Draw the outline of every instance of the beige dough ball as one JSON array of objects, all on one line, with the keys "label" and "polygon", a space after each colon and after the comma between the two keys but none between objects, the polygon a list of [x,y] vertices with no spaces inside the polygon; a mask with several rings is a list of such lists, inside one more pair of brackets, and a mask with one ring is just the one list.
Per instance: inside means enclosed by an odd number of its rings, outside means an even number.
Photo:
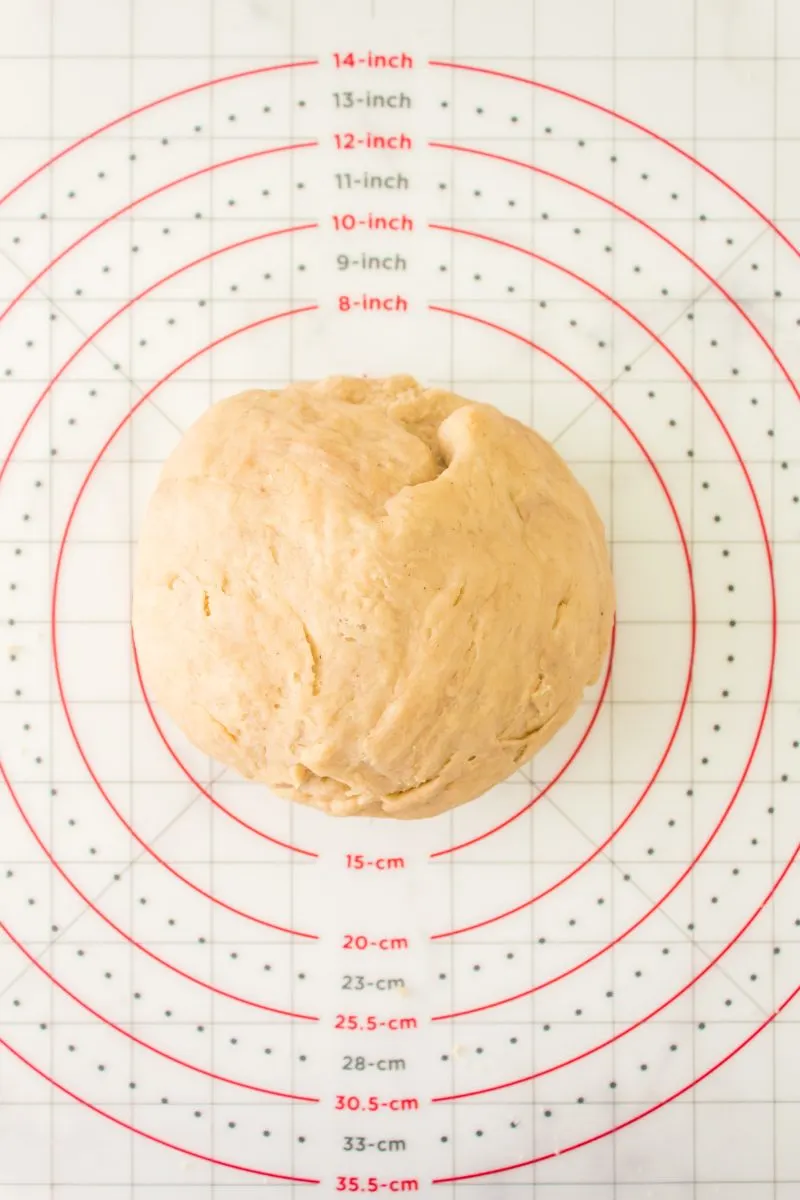
[{"label": "beige dough ball", "polygon": [[385,379],[334,378],[275,391],[250,390],[215,405],[191,428],[168,461],[147,512],[139,547],[133,610],[135,640],[147,689],[198,748],[279,793],[337,815],[427,817],[477,797],[531,758],[574,713],[586,685],[596,680],[608,647],[615,604],[604,531],[590,499],[552,448],[531,430],[491,407],[397,376]]}]

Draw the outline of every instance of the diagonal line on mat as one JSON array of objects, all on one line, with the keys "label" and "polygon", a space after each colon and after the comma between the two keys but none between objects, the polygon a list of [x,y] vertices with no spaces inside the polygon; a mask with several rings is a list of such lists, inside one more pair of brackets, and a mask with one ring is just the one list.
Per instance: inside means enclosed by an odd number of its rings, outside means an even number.
[{"label": "diagonal line on mat", "polygon": [[[39,961],[92,909],[87,905],[70,920],[34,957]],[[113,878],[92,897],[92,902],[97,902],[123,878],[149,851],[143,847],[117,874],[117,878]],[[183,808],[150,840],[150,846],[155,845],[161,837],[178,823],[202,796],[202,792],[196,792]],[[33,969],[33,964],[29,963],[0,990],[0,999]],[[209,787],[221,779],[228,768],[224,768],[209,780]]]},{"label": "diagonal line on mat", "polygon": [[[681,935],[682,940],[687,943],[708,961],[713,957],[664,909],[659,907],[658,911]],[[732,977],[724,967],[717,964],[714,969],[725,977],[731,985],[744,997],[755,1006],[759,1013],[766,1017],[772,1015],[736,979]],[[596,849],[598,844],[548,795],[546,800],[565,821],[569,824]],[[640,894],[651,906],[656,902],[635,879],[632,874],[625,882],[633,885]],[[625,873],[612,856],[603,850],[600,855],[624,878]]]},{"label": "diagonal line on mat", "polygon": [[[112,367],[116,378],[124,379],[140,396],[144,394],[144,389],[133,380],[105,351],[98,343],[92,341],[89,346]],[[87,333],[64,307],[53,299],[49,294],[40,284],[36,284],[34,289],[49,305],[53,309],[58,311],[84,339],[88,337]],[[186,431],[179,425],[151,398],[148,403],[166,421],[182,435]],[[10,256],[6,250],[0,249],[0,255],[26,280],[30,279],[22,267]]]},{"label": "diagonal line on mat", "polygon": [[[668,324],[657,332],[661,338],[683,319],[714,287],[713,283],[708,283],[691,300]],[[549,440],[554,445],[574,427],[599,402],[594,396],[580,412],[565,425],[555,437]],[[761,238],[765,236],[766,231],[762,230],[737,255],[728,262],[720,274],[715,277],[717,281],[721,280],[740,260],[748,254]],[[648,354],[660,348],[652,340],[639,354],[630,359],[626,366],[632,366],[639,362]],[[605,386],[598,389],[606,397],[613,389],[616,383],[621,381],[627,373],[623,367]]]}]

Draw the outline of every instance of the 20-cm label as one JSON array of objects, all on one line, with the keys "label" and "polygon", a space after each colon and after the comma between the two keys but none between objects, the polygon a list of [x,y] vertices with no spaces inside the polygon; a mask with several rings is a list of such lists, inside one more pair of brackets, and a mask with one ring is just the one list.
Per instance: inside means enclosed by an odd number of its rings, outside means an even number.
[{"label": "20-cm label", "polygon": [[404,937],[384,937],[376,939],[371,939],[364,935],[345,934],[343,939],[342,948],[348,950],[365,950],[372,948],[383,950],[403,950],[408,948],[408,939]]}]

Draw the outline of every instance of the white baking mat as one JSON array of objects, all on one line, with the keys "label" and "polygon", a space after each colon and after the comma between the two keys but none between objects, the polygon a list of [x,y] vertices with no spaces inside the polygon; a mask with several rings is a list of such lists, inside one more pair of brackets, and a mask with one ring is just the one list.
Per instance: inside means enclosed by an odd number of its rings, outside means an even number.
[{"label": "white baking mat", "polygon": [[[800,1195],[800,1038],[792,996],[800,984],[800,748],[800,343],[800,9],[794,0],[301,0],[0,0],[0,416],[3,448],[13,447],[0,495],[3,786],[0,809],[0,1185],[1,1200],[229,1200],[302,1193],[531,1196],[546,1200],[796,1200]],[[526,771],[457,813],[424,824],[334,822],[271,797],[200,757],[142,696],[129,641],[129,569],[139,521],[162,460],[205,405],[241,387],[338,372],[382,374],[399,371],[493,402],[551,438],[596,499],[612,539],[619,603],[614,662],[572,723]]]}]

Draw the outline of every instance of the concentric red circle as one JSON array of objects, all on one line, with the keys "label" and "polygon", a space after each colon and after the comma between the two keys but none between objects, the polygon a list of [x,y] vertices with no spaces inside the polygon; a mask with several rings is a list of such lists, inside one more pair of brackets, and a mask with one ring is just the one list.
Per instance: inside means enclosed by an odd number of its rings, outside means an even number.
[{"label": "concentric red circle", "polygon": [[276,1181],[303,1184],[318,1184],[322,1181],[318,1178],[302,1177],[278,1173],[227,1161],[180,1146],[159,1137],[133,1125],[109,1111],[94,1104],[62,1084],[50,1074],[32,1062],[0,1035],[0,1044],[20,1062],[62,1094],[77,1102],[83,1107],[110,1121],[115,1125],[139,1136],[154,1144],[179,1152],[193,1159],[208,1163],[214,1166],[224,1167],[246,1174]]},{"label": "concentric red circle", "polygon": [[[689,550],[677,513],[662,477],[636,435],[623,420],[623,425],[643,452],[665,491],[678,528],[688,572],[691,598],[691,653],[689,669],[677,720],[665,750],[644,790],[633,806],[606,838],[593,852],[558,880],[528,900],[493,917],[442,933],[432,935],[433,940],[455,936],[481,928],[521,911],[551,894],[575,876],[605,851],[638,810],[656,781],[673,745],[689,700],[696,643],[696,606]],[[710,399],[692,372],[655,331],[618,300],[582,275],[543,255],[508,241],[465,228],[431,223],[431,228],[472,238],[523,254],[566,275],[610,303],[636,324],[669,356],[709,407],[713,408]],[[431,857],[437,857],[480,841],[514,821],[547,793],[562,776],[577,754],[588,734],[589,730],[564,766],[531,802],[500,825],[458,846],[436,853]],[[560,364],[569,372],[592,391],[612,414],[622,420],[605,397],[567,364]],[[505,329],[507,335],[517,337],[512,331]],[[608,681],[607,675],[603,690],[604,696]]]},{"label": "concentric red circle", "polygon": [[125,1037],[135,1045],[151,1052],[159,1057],[208,1079],[262,1095],[304,1103],[319,1103],[319,1098],[276,1090],[228,1077],[177,1057],[145,1040],[123,1026],[111,1020],[83,1000],[54,975],[14,934],[4,922],[0,921],[0,929],[24,956],[50,983],[86,1012],[104,1025]]},{"label": "concentric red circle", "polygon": [[[274,1172],[230,1162],[180,1146],[149,1133],[98,1107],[83,1097],[76,1094],[27,1059],[4,1039],[0,1039],[2,1045],[18,1059],[63,1093],[87,1108],[154,1143],[180,1152],[188,1157],[268,1179],[285,1182],[316,1184],[320,1180]],[[24,186],[66,155],[105,131],[140,113],[156,107],[169,100],[225,82],[297,66],[316,65],[316,59],[302,62],[280,64],[273,66],[256,68],[211,80],[186,88],[141,106],[133,111],[105,124],[57,153],[0,197],[0,205],[21,190]],[[36,276],[8,306],[0,316],[1,321],[39,279],[57,262],[97,230],[136,205],[198,174],[275,151],[271,149],[251,155],[243,155],[172,181],[140,198],[112,215],[73,243]],[[79,894],[89,909],[102,917],[122,938],[135,945],[135,941],[106,917],[88,897],[78,889],[44,844],[23,808],[3,764],[0,762],[0,772],[20,816],[51,865]],[[217,995],[232,999],[259,1010],[314,1021],[318,1018],[299,1013],[291,1013],[239,997],[207,984],[165,961],[144,946],[138,945],[144,953],[189,981],[208,988]],[[246,1088],[250,1085],[209,1072],[167,1054],[120,1028],[133,1041],[176,1063],[214,1079]],[[0,468],[1,481],[18,445],[39,406],[45,397],[46,391],[28,414]],[[52,982],[90,1013],[111,1027],[118,1028],[72,993],[53,977]],[[6,926],[0,926],[32,963],[44,971],[44,967],[37,960],[33,961],[23,945],[16,940]],[[288,1093],[271,1093],[269,1089],[249,1088],[266,1094],[313,1102],[315,1097],[294,1096]],[[277,318],[269,317],[260,322],[253,322],[251,328]],[[298,143],[293,149],[316,142]],[[269,836],[253,829],[263,837]],[[51,380],[47,392],[55,381]]]},{"label": "concentric red circle", "polygon": [[60,150],[35,168],[3,194],[0,198],[0,207],[27,185],[62,159],[106,132],[138,116],[155,109],[171,101],[228,83],[281,71],[319,65],[319,59],[307,59],[251,68],[202,81],[149,101],[97,127]]},{"label": "concentric red circle", "polygon": [[[128,943],[135,946],[153,960],[184,978],[216,994],[262,1011],[313,1021],[319,1020],[316,1016],[283,1010],[235,995],[197,978],[171,964],[128,934],[107,916],[78,886],[55,858],[33,825],[23,807],[2,764],[0,771],[21,817],[47,859],[65,881],[87,905],[97,915]],[[273,321],[316,309],[316,304],[258,319],[215,340],[186,358],[163,377],[140,398],[114,431],[101,450],[101,456],[119,431],[141,405],[146,402],[155,391],[190,363],[217,346],[244,332],[267,325]],[[53,598],[54,604],[58,592],[54,589]]]},{"label": "concentric red circle", "polygon": [[[772,689],[775,665],[777,634],[777,601],[772,556],[764,518],[750,474],[736,444],[722,418],[708,396],[677,356],[664,344],[664,348],[697,389],[716,420],[733,451],[737,462],[744,475],[755,509],[766,552],[770,581],[772,612],[772,644],[769,671],[765,696],[754,742],[739,782],[719,821],[697,855],[666,893],[640,918],[622,934],[588,957],[580,963],[550,979],[504,999],[468,1009],[439,1016],[433,1020],[447,1020],[488,1010],[535,993],[574,974],[585,966],[593,962],[620,943],[643,924],[680,886],[696,866],[718,834],[738,797],[756,753],[766,720]],[[504,333],[536,350],[542,351],[541,347],[513,331],[469,314],[440,309]],[[498,920],[535,902],[536,898],[487,921],[473,924],[438,936],[444,937],[467,931]],[[595,199],[608,204],[626,215],[630,215],[627,210],[597,193],[558,176],[559,181],[587,192]],[[542,170],[524,163],[487,152],[475,151],[478,155],[517,166],[526,166],[535,171]],[[574,278],[599,292],[618,307],[626,310],[609,296],[574,272],[567,272]],[[436,147],[472,153],[472,149],[463,145],[451,146],[441,143],[431,143]],[[569,365],[557,360],[562,368],[575,374]],[[636,216],[636,221],[649,229],[653,228]],[[606,399],[597,391],[597,396],[608,406]],[[649,332],[643,322],[637,319],[637,323]],[[682,251],[682,255],[694,263],[693,259]],[[688,701],[688,688],[683,701]],[[576,376],[580,381],[586,384],[582,377]],[[506,243],[510,248],[521,249]],[[487,242],[496,240],[486,237]],[[661,238],[665,237],[653,229]],[[665,238],[671,246],[675,244]],[[735,300],[730,301],[739,308]]]},{"label": "concentric red circle", "polygon": [[439,1103],[455,1101],[492,1093],[540,1079],[580,1062],[609,1047],[655,1018],[688,992],[721,961],[748,931],[770,902],[800,856],[800,842],[778,875],[762,901],[732,938],[706,964],[699,972],[672,995],[645,1015],[600,1043],[559,1063],[539,1069],[528,1075],[498,1084],[443,1096],[433,1097],[432,1102]]},{"label": "concentric red circle", "polygon": [[[169,380],[190,364],[217,346],[237,335],[275,320],[315,310],[317,306],[311,305],[281,313],[253,322],[215,340],[186,358],[154,384],[130,409],[114,428],[91,463],[72,504],[59,545],[53,577],[51,612],[51,646],[57,690],[71,735],[83,763],[102,798],[126,830],[153,859],[193,891],[235,915],[263,927],[310,940],[316,940],[316,934],[281,926],[234,907],[195,884],[164,859],[135,830],[115,805],[86,754],[76,728],[64,688],[58,649],[58,598],[62,567],[70,532],[84,494],[97,468],[111,445],[142,405],[147,401]],[[93,334],[83,345],[90,344]],[[201,790],[204,795],[209,795],[205,788]]]},{"label": "concentric red circle", "polygon": [[[531,1166],[580,1148],[586,1147],[638,1122],[691,1090],[727,1063],[777,1018],[800,992],[798,986],[754,1031],[714,1065],[666,1098],[611,1128],[555,1151],[540,1155],[526,1161],[486,1170],[433,1179],[432,1183],[454,1183],[491,1176]],[[777,629],[777,607],[771,549],[765,523],[754,486],[737,446],[713,405],[706,401],[723,431],[745,476],[757,513],[766,553],[771,585],[771,607],[772,645],[768,684],[755,740],[741,779],[722,818],[723,822],[743,784],[753,760],[764,726],[771,696],[774,673]],[[800,258],[800,252],[782,232],[758,209],[723,179],[692,156],[670,142],[635,122],[616,113],[612,110],[557,88],[497,71],[455,63],[431,62],[435,66],[447,66],[527,83],[571,98],[607,113],[653,136],[666,145],[676,150],[721,183],[761,217],[792,250]],[[798,398],[798,389],[767,340],[749,316],[741,308],[729,293],[698,264],[690,260],[742,315],[773,357]],[[799,846],[775,883],[769,894],[729,945],[734,945],[770,900],[793,864],[800,850]],[[542,171],[542,173],[581,190],[607,203],[612,203],[595,193],[550,172]],[[487,154],[484,156],[526,167],[532,170],[542,169],[497,155]],[[646,227],[651,228],[634,214],[615,205],[612,206]],[[689,257],[654,228],[655,235],[666,241],[684,257]],[[687,984],[684,990],[667,1001],[667,1005],[694,985],[699,976]],[[482,155],[484,152],[461,146],[447,147]],[[637,1027],[654,1017],[660,1008],[637,1023]],[[568,1064],[561,1064],[548,1070],[548,1074]],[[708,841],[701,850],[702,855],[709,845]],[[456,1099],[461,1097],[453,1096],[440,1099]],[[712,835],[712,840],[718,831],[719,825]],[[590,1053],[603,1047],[595,1047]],[[470,314],[459,314],[468,318]]]},{"label": "concentric red circle", "polygon": [[800,993],[799,984],[764,1021],[760,1023],[751,1033],[721,1059],[688,1083],[657,1103],[608,1129],[574,1143],[534,1157],[525,1161],[476,1172],[432,1179],[432,1184],[456,1183],[495,1175],[534,1166],[594,1144],[638,1123],[692,1090],[723,1067],[752,1042],[782,1014]]},{"label": "concentric red circle", "polygon": [[[57,686],[69,728],[83,762],[104,800],[135,839],[177,878],[228,910],[264,926],[303,937],[314,936],[266,922],[227,904],[199,889],[147,847],[119,813],[102,785],[86,755],[75,727],[66,697],[59,665],[57,643],[57,589],[66,541],[83,493],[107,448],[135,410],[131,410],[127,417],[117,428],[90,467],[69,516],[60,547],[54,579],[51,632]],[[106,327],[145,296],[152,293],[165,283],[192,268],[220,255],[285,233],[291,234],[317,226],[312,223],[256,235],[217,249],[174,270],[142,291],[118,309],[84,340],[54,376],[37,400],[35,408],[41,404],[57,381],[66,370]],[[198,782],[173,750],[156,718],[143,687],[134,648],[135,667],[148,710],[165,745],[184,773],[203,795],[233,819],[261,837],[285,848],[314,858],[313,852],[292,846],[268,835],[243,821],[214,798],[212,794]]]},{"label": "concentric red circle", "polygon": [[[753,320],[723,285],[690,255],[655,227],[612,199],[556,173],[516,159],[464,145],[431,141],[430,147],[469,154],[508,165],[521,167],[571,188],[596,200],[635,222],[658,238],[681,256],[707,280],[739,313],[760,339],[800,401],[800,391],[780,358]],[[723,431],[745,475],[749,490],[756,504],[761,532],[765,543],[775,603],[773,564],[766,527],[749,473],[743,460],[720,416],[705,393],[698,390]],[[515,249],[560,270],[598,293],[635,320],[650,336],[654,336],[647,326],[601,289],[595,287],[587,280],[554,262],[533,254],[524,248],[479,234],[483,240]],[[435,857],[454,852],[482,840],[503,828],[530,808],[530,804],[522,808],[507,821],[464,843],[436,852]],[[664,343],[660,342],[663,348],[692,383],[697,386],[692,375]],[[461,228],[431,225],[435,228],[446,228],[452,232],[462,232]],[[777,629],[776,613],[773,613],[773,627]],[[459,65],[453,64],[432,63],[431,65]],[[487,72],[494,75],[503,73]]]},{"label": "concentric red circle", "polygon": [[[314,939],[316,935],[283,927],[254,916],[223,901],[194,884],[158,855],[135,831],[116,808],[86,756],[74,725],[64,691],[59,664],[56,631],[57,591],[66,540],[81,497],[104,452],[137,409],[138,403],[117,427],[91,466],[70,514],[59,551],[54,578],[53,599],[51,611],[51,631],[53,654],[57,686],[67,722],[81,757],[93,781],[108,805],[127,830],[152,857],[190,888],[224,909],[264,927],[306,938]],[[58,379],[102,330],[106,328],[123,312],[168,280],[173,279],[184,271],[217,255],[286,232],[291,233],[307,228],[314,228],[312,224],[295,227],[289,230],[272,231],[249,238],[212,252],[170,273],[134,297],[103,322],[73,353],[48,384],[37,400],[30,415],[40,406]],[[175,373],[173,371],[150,390],[149,395]],[[176,372],[194,359],[196,355],[177,366]],[[22,431],[14,444],[18,444]]]},{"label": "concentric red circle", "polygon": [[[498,915],[455,929],[431,935],[431,940],[441,940],[493,924],[530,906],[556,890],[579,873],[605,849],[639,809],[654,785],[669,756],[676,739],[687,708],[692,682],[697,636],[697,609],[692,565],[688,541],[673,498],[664,478],[657,465],[637,434],[599,389],[569,364],[542,346],[534,343],[511,330],[470,314],[431,304],[431,310],[468,320],[503,333],[526,344],[558,365],[573,377],[602,403],[621,424],[643,455],[665,497],[677,530],[687,572],[690,603],[690,642],[689,659],[677,715],[670,732],[666,746],[642,793],[628,812],[602,843],[585,859],[563,877],[534,897]],[[534,802],[542,798],[560,778],[576,756],[577,750],[561,770],[535,797]]]},{"label": "concentric red circle", "polygon": [[[730,191],[734,194],[754,212],[758,214],[760,218],[764,220],[773,230],[777,236],[781,238],[792,250],[796,255],[800,256],[800,252],[788,238],[779,230],[777,228],[769,218],[751,203],[734,188],[733,188],[728,184],[719,176],[701,163],[688,153],[675,146],[666,139],[663,138],[635,122],[631,121],[627,118],[620,116],[619,114],[613,113],[613,111],[602,106],[586,100],[581,97],[573,95],[560,89],[548,87],[548,85],[543,85],[536,82],[537,81],[525,80],[520,77],[508,75],[502,72],[492,71],[482,68],[474,68],[465,66],[461,64],[449,63],[431,63],[435,66],[447,66],[452,68],[456,68],[464,70],[473,70],[482,74],[495,76],[518,82],[523,82],[535,87],[542,87],[549,91],[551,91],[564,96],[568,98],[601,110],[608,113],[614,117],[631,125],[655,138],[664,144],[674,149],[695,164],[699,168],[705,171],[719,182]],[[782,1012],[800,991],[800,988],[796,988],[788,998],[784,1000],[782,1004],[776,1008],[775,1012],[773,1013],[763,1022],[745,1039],[720,1061],[693,1081],[682,1088],[674,1092],[670,1096],[656,1104],[653,1105],[642,1112],[615,1126],[614,1128],[607,1130],[569,1146],[564,1147],[557,1152],[560,1156],[574,1149],[589,1145],[595,1142],[607,1137],[621,1129],[622,1129],[634,1124],[654,1112],[668,1104],[673,1100],[683,1095],[700,1082],[716,1071],[733,1057],[737,1053],[747,1045],[765,1028]],[[142,1130],[139,1130],[100,1108],[90,1103],[82,1097],[76,1095],[68,1089],[64,1087],[44,1072],[33,1063],[30,1062],[19,1053],[14,1047],[10,1045],[4,1040],[0,1039],[5,1047],[21,1061],[26,1063],[31,1069],[42,1077],[47,1079],[57,1088],[63,1093],[78,1101],[85,1106],[89,1108],[93,1111],[114,1121],[123,1127],[132,1131],[140,1134],[146,1138],[161,1145],[167,1146],[172,1149],[176,1149],[185,1154],[208,1162],[212,1162],[224,1166],[256,1175],[263,1176],[277,1180],[281,1180],[297,1182],[317,1183],[320,1180],[312,1179],[298,1179],[288,1176],[278,1175],[258,1170],[254,1168],[244,1167],[234,1163],[226,1163],[195,1152],[184,1148],[184,1147],[175,1146],[170,1143],[156,1137],[151,1134],[149,1134]],[[706,850],[710,844],[710,843],[719,831],[719,829],[726,818],[736,798],[748,771],[750,766],[764,726],[764,722],[766,717],[766,713],[769,702],[771,690],[772,676],[774,670],[775,652],[775,638],[777,619],[775,600],[774,586],[773,585],[772,602],[772,627],[773,633],[772,656],[769,681],[766,698],[764,704],[764,708],[760,724],[756,735],[756,739],[748,762],[745,768],[745,772],[741,781],[737,786],[737,789],[731,799],[726,810],[712,836],[702,849],[701,852],[690,866],[688,870],[691,871],[698,859]],[[125,120],[129,119],[129,116],[136,115],[132,113],[116,119],[116,120],[108,123],[99,129],[81,139],[72,146],[67,148],[51,158],[51,159],[29,175],[12,189],[4,197],[0,198],[0,204],[1,204],[12,195],[19,191],[26,183],[37,176],[55,162],[73,149],[89,140],[105,130]],[[746,467],[736,446],[727,430],[725,428],[720,419],[718,414],[715,411],[714,414],[717,418],[725,434],[744,473],[753,499],[758,513],[761,526],[762,534],[765,540],[767,558],[771,575],[772,573],[772,562],[765,523],[759,505],[758,498]],[[732,296],[722,288],[717,285],[717,282],[710,277],[698,263],[692,263],[714,286],[718,288],[727,299],[737,307],[742,315],[762,342],[769,350],[787,380],[797,396],[800,397],[798,390],[791,378],[786,371],[785,367],[781,363],[772,349],[753,321],[749,317],[736,303]],[[535,1163],[544,1161],[554,1156],[554,1154],[545,1154],[524,1163],[517,1163],[504,1167],[494,1168],[490,1170],[475,1172],[469,1175],[460,1175],[462,1176],[455,1175],[448,1178],[439,1178],[432,1181],[436,1183],[459,1182],[463,1180],[483,1177],[493,1175],[502,1172],[511,1171],[534,1164]],[[28,817],[22,808],[5,771],[3,769],[2,764],[0,764],[0,771],[9,789],[11,795],[23,820],[26,824],[40,847],[55,869],[66,879],[67,877],[61,865],[53,858],[33,827]],[[740,938],[741,938],[748,928],[763,909],[763,908],[772,898],[777,890],[778,886],[782,883],[796,859],[800,848],[799,846],[795,851],[790,861],[786,865],[778,879],[775,882],[772,888],[759,907],[753,914],[747,923],[742,928],[733,940],[728,945],[722,953],[726,953],[729,948]],[[184,95],[188,92],[195,91],[200,88],[209,87],[216,83],[223,82],[228,79],[237,79],[247,75],[258,74],[264,71],[274,70],[279,68],[270,67],[272,68],[258,68],[252,71],[238,73],[237,75],[224,77],[223,79],[210,81],[196,86],[192,88],[185,89],[180,92],[173,93],[172,95],[165,97],[146,105],[139,109],[135,110],[135,112],[140,112],[153,107],[159,104],[163,104],[168,100],[175,98],[178,96]],[[688,983],[682,990],[664,1004],[652,1013],[649,1014],[629,1029],[621,1031],[621,1033],[617,1034],[612,1041],[616,1041],[620,1037],[624,1036],[627,1032],[631,1032],[633,1029],[650,1020],[665,1007],[676,999],[677,999],[678,995],[684,994],[685,991],[689,990],[705,971],[704,971],[693,980]],[[273,1010],[269,1009],[265,1006],[257,1004],[253,1002],[242,999],[244,998],[233,996],[229,997],[233,999],[260,1009],[264,1009],[266,1011],[281,1011],[279,1010]],[[514,163],[520,166],[526,166],[532,170],[537,170],[537,168],[532,167],[528,164],[521,163],[517,163],[516,160],[506,159],[502,158],[502,156],[490,155],[486,155],[485,157],[493,158],[510,163]],[[114,930],[122,937],[129,942],[133,941],[126,934],[111,922],[100,912],[101,917],[109,923]],[[568,1062],[557,1066],[545,1069],[538,1073],[540,1075],[548,1074],[559,1069],[563,1066],[570,1065]],[[620,211],[640,224],[646,224],[633,213],[626,212],[626,210],[620,209]],[[668,239],[663,238],[659,231],[653,229],[652,231],[659,237],[671,244],[679,253],[686,257],[685,253],[673,244],[668,242]],[[255,322],[250,325],[245,327],[241,330],[234,331],[230,334],[225,336],[230,337],[235,336],[235,333],[242,332],[246,329],[254,327],[262,322]],[[179,971],[178,973],[184,975],[185,978],[189,979],[193,982],[205,987],[209,986],[203,983],[203,981],[194,979],[184,973]],[[509,1086],[513,1086],[513,1084],[523,1082],[523,1080],[515,1080],[508,1084],[502,1084],[491,1090],[497,1090]],[[480,319],[464,313],[458,313],[457,315],[469,320],[478,320]],[[481,151],[473,151],[468,148],[458,146],[460,147],[452,147],[451,149],[467,150],[467,152],[481,154]],[[466,1094],[463,1096],[438,1097],[437,1100],[444,1100],[448,1099],[453,1100],[463,1098]],[[32,412],[27,419],[25,425],[18,435],[18,441],[23,434],[25,428],[29,422],[33,414]],[[96,1013],[85,1005],[82,1006],[93,1015],[97,1016],[101,1020],[106,1020],[101,1015]],[[6,466],[10,458],[10,454],[9,457],[0,469],[0,479],[1,479]],[[173,1060],[179,1063],[179,1065],[186,1066],[193,1070],[198,1069],[189,1064],[180,1062],[180,1060]],[[251,828],[251,832],[253,832],[260,836],[266,837],[267,835],[261,833],[261,831],[254,829],[248,826],[245,827]],[[157,959],[157,956],[151,954],[151,952],[144,947],[140,947],[146,954],[150,954],[160,962],[164,960]],[[298,65],[311,65],[310,61],[309,63],[287,64],[282,64],[282,67]],[[603,1046],[599,1046],[586,1053],[588,1054],[593,1053],[597,1050],[605,1048]],[[586,189],[580,188],[580,185],[572,185],[577,187],[591,195],[596,195],[595,193],[591,193]],[[52,611],[53,620],[55,623],[55,594],[54,596],[53,613]],[[21,952],[29,957],[27,952],[24,947],[20,945]],[[53,631],[53,638],[54,650],[55,648],[55,625],[54,623]],[[93,906],[87,897],[83,896],[83,899],[86,900],[90,907],[94,907]],[[296,1099],[303,1099],[308,1100],[314,1098],[306,1097],[296,1097]],[[167,963],[163,963],[171,970],[175,970],[177,969],[172,967]],[[62,985],[55,980],[52,981],[64,990]],[[175,370],[179,370],[186,364],[184,363],[178,366]],[[107,220],[113,220],[119,213],[113,215]],[[304,1014],[292,1014],[286,1013],[287,1016],[293,1015],[296,1016],[301,1016]],[[453,851],[462,848],[460,847],[453,847],[449,849]],[[578,1059],[586,1056],[585,1054],[577,1057],[574,1061],[578,1061]],[[230,994],[220,991],[219,994],[227,996]],[[491,326],[491,323],[487,323],[492,327],[500,330],[500,326]],[[545,174],[550,174],[552,178],[560,178],[549,173],[545,172]],[[489,836],[490,833],[495,831],[488,831],[488,833],[481,836]],[[707,969],[711,969],[714,963],[710,963]],[[278,318],[273,317],[271,318],[267,318],[264,320],[273,320]],[[449,853],[451,851],[440,851],[441,854]],[[677,887],[682,880],[680,880],[673,886]],[[239,1084],[238,1086],[246,1087],[249,1085],[243,1084]],[[492,922],[500,919],[499,917],[497,918],[492,918]],[[449,1014],[451,1016],[464,1015],[462,1014]],[[563,180],[562,182],[569,184],[569,180]],[[170,376],[168,376],[161,382],[165,382]],[[70,886],[75,886],[69,879]],[[586,737],[588,736],[589,730],[587,730],[585,736]],[[508,333],[512,331],[503,330],[503,332]],[[40,402],[44,399],[44,395],[40,398]],[[88,482],[88,478],[84,482],[84,486]],[[79,1005],[84,1003],[78,999]],[[302,310],[292,310],[295,312],[304,311]],[[205,352],[199,350],[198,354]],[[236,1081],[224,1081],[227,1082],[231,1082],[236,1083]],[[512,333],[511,336],[519,336]],[[529,1078],[535,1078],[538,1076],[532,1076]],[[62,553],[63,549],[65,542],[62,545]],[[247,916],[247,914],[240,914],[243,916]],[[1,928],[5,929],[4,925],[0,927]],[[599,199],[604,199],[601,197],[596,197]],[[112,436],[112,437],[116,435],[116,431]],[[77,996],[72,998],[77,1000]],[[160,1053],[157,1049],[155,1053]],[[230,160],[234,162],[239,160]],[[220,166],[225,164],[216,164]],[[15,447],[18,442],[15,441]],[[83,487],[80,492],[83,493]],[[13,941],[13,935],[10,935]],[[448,936],[446,935],[437,935],[440,936]],[[460,931],[452,931],[455,933]],[[151,1049],[155,1049],[154,1047],[150,1047]],[[467,1093],[471,1095],[475,1093]],[[146,396],[141,399],[146,399]],[[309,1019],[316,1019],[314,1018],[306,1018]],[[209,346],[205,349],[211,348]],[[626,934],[622,936],[627,936],[627,932]],[[211,989],[215,991],[218,989]],[[662,898],[663,901],[666,897]],[[617,944],[616,942],[611,945]],[[173,186],[172,184],[167,186]],[[517,249],[523,249],[518,247]],[[529,252],[525,251],[523,252],[527,253]],[[218,343],[212,343],[213,345]],[[187,362],[192,360],[186,360]],[[66,542],[66,534],[65,536],[65,540]],[[566,770],[566,767],[562,769]],[[504,822],[506,825],[508,822]],[[95,911],[99,911],[96,908]],[[123,1029],[122,1032],[126,1032]],[[611,302],[614,303],[613,299]],[[591,724],[589,728],[591,729]],[[687,870],[686,874],[688,874]],[[12,452],[13,454],[13,447]]]},{"label": "concentric red circle", "polygon": [[[298,232],[303,229],[317,227],[313,222],[289,230],[271,231],[244,239],[198,258],[174,270],[143,290],[105,319],[65,361],[36,400],[16,434],[6,457],[0,465],[0,483],[32,420],[54,385],[87,347],[114,321],[140,300],[192,267],[200,265],[224,252],[254,243],[283,232]],[[7,305],[0,315],[0,324],[32,288],[59,262],[109,223],[145,202],[179,185],[222,168],[281,152],[317,146],[314,140],[251,152],[207,165],[168,182],[135,199],[95,225],[71,243],[33,277]],[[145,693],[146,707],[166,748],[189,781],[217,808],[250,832],[286,849],[310,857],[316,857],[316,852],[282,842],[247,823],[222,804],[194,777],[168,742]],[[240,78],[260,73],[260,69],[222,79]],[[96,135],[92,134],[74,144],[74,149]],[[147,105],[127,115],[131,116],[154,106]],[[183,95],[198,89],[190,88],[175,95]],[[51,163],[63,156],[66,150],[52,158]],[[17,190],[13,189],[0,202],[0,204]],[[142,682],[135,657],[137,676]],[[99,133],[117,123],[113,121]],[[37,171],[27,178],[36,177]]]}]

